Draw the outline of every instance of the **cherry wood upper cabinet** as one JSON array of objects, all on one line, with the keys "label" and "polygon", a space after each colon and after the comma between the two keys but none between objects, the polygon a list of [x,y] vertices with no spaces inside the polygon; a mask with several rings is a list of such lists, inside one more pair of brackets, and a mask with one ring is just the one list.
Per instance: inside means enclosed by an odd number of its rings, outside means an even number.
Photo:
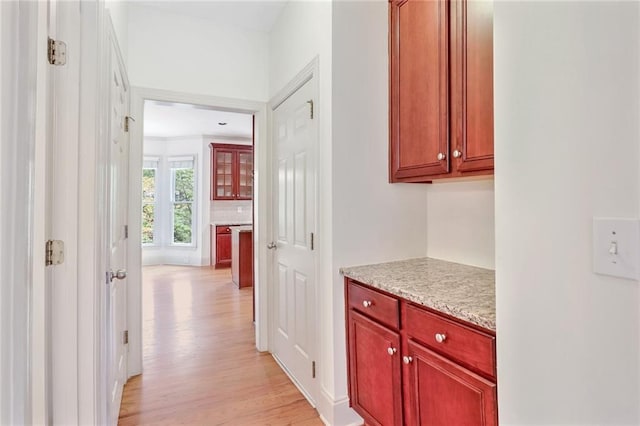
[{"label": "cherry wood upper cabinet", "polygon": [[436,179],[487,174],[493,174],[493,6],[491,0],[390,0],[390,182],[429,182]]},{"label": "cherry wood upper cabinet", "polygon": [[409,181],[420,180],[425,176],[436,175],[449,172],[449,57],[449,1],[392,0],[390,4],[390,67],[390,139],[391,143],[390,154],[391,181]]},{"label": "cherry wood upper cabinet", "polygon": [[453,125],[455,141],[452,150],[456,169],[461,172],[482,171],[492,171],[494,166],[493,61],[493,2],[489,0],[468,1],[464,0],[452,0],[452,29],[453,33],[452,78],[452,108],[454,120]]},{"label": "cherry wood upper cabinet", "polygon": [[252,146],[244,145],[220,144],[210,143],[211,155],[211,189],[210,200],[251,200],[253,191],[253,150]]}]

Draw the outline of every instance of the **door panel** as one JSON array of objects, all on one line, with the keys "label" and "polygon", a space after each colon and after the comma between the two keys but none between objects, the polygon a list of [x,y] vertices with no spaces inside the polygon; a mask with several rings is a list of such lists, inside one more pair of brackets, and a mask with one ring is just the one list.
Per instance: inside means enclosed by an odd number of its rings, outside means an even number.
[{"label": "door panel", "polygon": [[[108,169],[109,195],[108,205],[109,223],[109,266],[111,271],[126,270],[127,265],[126,236],[125,229],[128,211],[129,137],[124,128],[125,118],[128,114],[129,102],[129,92],[125,73],[113,38],[110,44],[110,88],[109,165]],[[111,424],[117,423],[124,384],[127,378],[127,355],[124,337],[126,326],[126,278],[111,280],[108,284],[107,303],[108,369],[109,415]]]},{"label": "door panel", "polygon": [[317,138],[316,124],[310,117],[309,100],[313,99],[314,90],[311,82],[307,82],[291,96],[276,108],[273,115],[274,166],[273,199],[274,212],[273,219],[273,233],[277,248],[273,252],[276,328],[273,351],[275,357],[279,360],[293,380],[301,387],[312,402],[315,398],[315,388],[312,375],[312,366],[316,335],[315,312],[316,287],[315,278],[315,252],[311,249],[310,236],[315,229],[315,183],[316,175],[315,165]]},{"label": "door panel", "polygon": [[462,425],[493,426],[497,425],[496,400],[497,395],[496,384],[489,381],[410,340],[409,345],[409,355],[414,359],[410,365],[409,382],[410,389],[409,396],[412,409],[418,425],[439,426]]}]

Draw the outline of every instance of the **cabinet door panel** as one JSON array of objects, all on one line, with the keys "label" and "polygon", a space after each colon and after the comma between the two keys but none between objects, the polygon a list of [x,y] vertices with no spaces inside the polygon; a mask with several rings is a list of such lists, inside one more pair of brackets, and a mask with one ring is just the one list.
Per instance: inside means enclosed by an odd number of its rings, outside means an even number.
[{"label": "cabinet door panel", "polygon": [[457,169],[462,172],[469,171],[492,170],[494,166],[493,97],[493,2],[489,0],[478,1],[452,0],[454,30],[453,39],[454,53],[452,58],[453,76],[452,92],[454,113],[455,147],[463,153],[457,161]]},{"label": "cabinet door panel", "polygon": [[409,341],[409,354],[413,359],[407,368],[408,372],[410,390],[409,395],[411,408],[417,425],[434,426],[467,425],[482,426],[497,426],[496,384],[483,378],[414,342]]},{"label": "cabinet door panel", "polygon": [[231,233],[225,234],[217,234],[216,239],[216,267],[230,266],[231,262],[232,253],[231,246]]},{"label": "cabinet door panel", "polygon": [[[365,420],[368,425],[379,425],[383,426],[402,425],[401,373],[400,348],[400,335],[353,311],[349,311],[349,361],[351,401],[352,406]],[[389,348],[395,348],[396,352],[391,355],[387,352]]]},{"label": "cabinet door panel", "polygon": [[[391,85],[391,120],[390,131],[391,181],[399,181],[445,173],[449,172],[449,92],[449,0],[426,1],[416,0],[394,0],[391,4],[391,47]],[[440,160],[438,154],[444,155]]]},{"label": "cabinet door panel", "polygon": [[213,191],[213,199],[221,200],[222,199],[234,199],[234,176],[235,150],[228,149],[230,150],[214,148],[214,159],[212,179]]},{"label": "cabinet door panel", "polygon": [[250,151],[243,151],[239,150],[237,153],[237,158],[236,195],[236,199],[248,200],[252,199],[253,187],[253,153]]}]

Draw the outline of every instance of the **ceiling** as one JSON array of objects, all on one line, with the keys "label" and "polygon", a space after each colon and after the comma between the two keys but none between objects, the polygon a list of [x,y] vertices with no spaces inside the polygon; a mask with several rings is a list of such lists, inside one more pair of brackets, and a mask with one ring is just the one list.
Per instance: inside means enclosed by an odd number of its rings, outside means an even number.
[{"label": "ceiling", "polygon": [[204,19],[216,24],[237,27],[247,30],[269,32],[272,28],[287,2],[282,0],[264,0],[260,1],[252,0],[203,0],[199,1],[158,0],[154,1],[133,1],[135,5],[160,9],[168,13]]},{"label": "ceiling", "polygon": [[[146,101],[144,111],[144,137],[170,137],[200,135],[207,135],[225,138],[243,138],[248,139],[252,138],[253,126],[252,115],[232,112],[219,111],[198,105],[150,101]],[[217,123],[228,123],[223,126]]]}]

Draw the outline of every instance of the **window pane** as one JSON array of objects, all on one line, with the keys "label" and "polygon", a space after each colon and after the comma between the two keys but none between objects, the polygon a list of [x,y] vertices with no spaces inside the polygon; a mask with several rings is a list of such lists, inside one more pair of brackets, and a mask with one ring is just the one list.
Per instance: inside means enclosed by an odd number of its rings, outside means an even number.
[{"label": "window pane", "polygon": [[192,203],[175,203],[173,206],[173,242],[183,244],[191,244],[192,240]]},{"label": "window pane", "polygon": [[142,194],[142,198],[143,202],[155,202],[156,183],[155,185],[156,169],[143,169],[142,184],[143,191]]},{"label": "window pane", "polygon": [[174,202],[189,201],[193,201],[194,193],[194,171],[191,167],[191,169],[174,169]]},{"label": "window pane", "polygon": [[142,244],[152,244],[154,241],[154,204],[143,204],[142,209]]}]

